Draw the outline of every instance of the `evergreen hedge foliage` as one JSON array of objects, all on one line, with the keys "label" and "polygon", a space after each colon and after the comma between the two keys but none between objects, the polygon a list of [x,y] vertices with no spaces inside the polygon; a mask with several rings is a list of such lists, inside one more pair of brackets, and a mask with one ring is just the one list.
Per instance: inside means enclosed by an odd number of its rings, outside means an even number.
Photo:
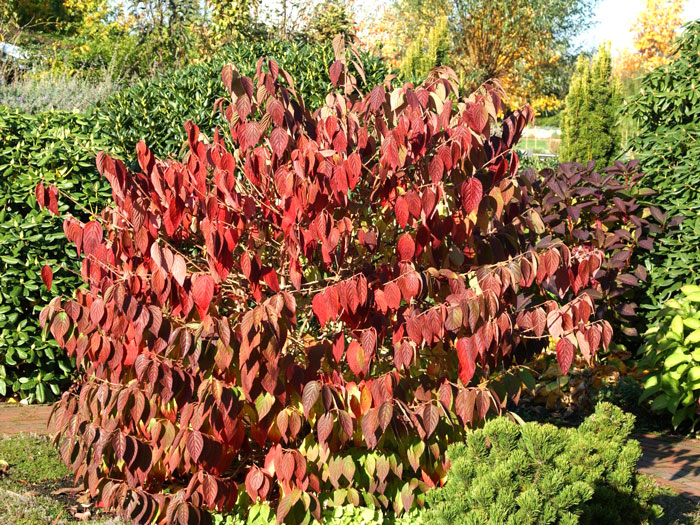
[{"label": "evergreen hedge foliage", "polygon": [[[138,139],[143,138],[159,156],[177,155],[186,136],[181,124],[191,118],[208,136],[216,124],[223,122],[213,108],[215,99],[226,94],[220,76],[223,63],[235,63],[244,74],[253,74],[259,56],[273,57],[289,70],[298,83],[296,87],[312,107],[320,106],[331,85],[327,69],[334,59],[331,44],[301,44],[270,41],[233,43],[223,53],[201,64],[143,81],[115,95],[87,113],[47,112],[32,116],[0,105],[0,267],[0,397],[13,395],[34,402],[51,401],[68,383],[72,367],[68,359],[52,340],[43,341],[37,321],[40,308],[57,294],[70,294],[80,282],[75,273],[80,270],[75,250],[67,246],[60,221],[37,208],[33,189],[40,180],[56,185],[71,196],[80,206],[60,198],[60,213],[69,212],[82,219],[103,208],[111,196],[111,189],[95,168],[95,153],[105,150],[122,159],[131,159]],[[378,58],[365,54],[364,66],[369,84],[381,83],[388,71]],[[41,284],[40,271],[43,264],[49,264],[55,272],[51,293]]]},{"label": "evergreen hedge foliage", "polygon": [[[228,125],[214,106],[216,99],[228,96],[220,77],[224,64],[235,64],[241,74],[253,77],[259,56],[273,58],[294,78],[296,89],[312,110],[322,106],[326,94],[332,89],[328,68],[335,58],[331,42],[320,44],[256,40],[234,42],[223,50],[221,54],[199,64],[139,82],[128,89],[114,95],[100,105],[97,114],[102,131],[116,154],[133,154],[137,142],[142,139],[160,156],[177,153],[186,137],[184,130],[180,124],[190,119],[197,124],[202,132],[209,135],[216,124]],[[381,59],[365,53],[363,64],[366,75],[366,83],[359,78],[361,89],[380,84],[390,71]]]},{"label": "evergreen hedge foliage", "polygon": [[[80,270],[76,251],[67,247],[60,221],[38,208],[34,194],[34,187],[41,180],[54,184],[71,195],[88,209],[98,209],[111,196],[106,183],[99,181],[93,154],[108,145],[98,139],[88,116],[69,113],[53,112],[30,116],[0,105],[0,396],[15,396],[41,402],[49,401],[65,387],[73,366],[53,340],[43,340],[37,320],[39,310],[57,293],[67,293],[81,281],[71,272]],[[50,264],[55,274],[51,292],[47,291],[41,282],[40,271],[44,264]],[[68,211],[83,218],[88,214],[79,210],[65,199],[61,199],[59,209],[62,213]]]},{"label": "evergreen hedge foliage", "polygon": [[645,302],[653,317],[668,299],[688,282],[695,284],[699,283],[700,255],[700,20],[686,26],[678,44],[674,60],[670,64],[658,68],[643,78],[639,95],[629,103],[627,110],[640,130],[632,142],[634,156],[639,159],[644,175],[643,184],[657,191],[647,202],[657,208],[652,210],[660,219],[672,225],[678,222],[677,216],[686,217],[678,227],[657,240],[653,254],[646,262],[651,278]]},{"label": "evergreen hedge foliage", "polygon": [[430,510],[422,520],[426,523],[457,525],[468,524],[571,524],[580,523],[635,524],[648,522],[660,514],[660,509],[650,502],[657,490],[653,480],[635,472],[635,465],[641,454],[638,442],[627,439],[633,427],[634,416],[626,414],[610,403],[599,403],[594,413],[578,428],[558,428],[550,424],[527,423],[521,426],[505,418],[489,420],[483,428],[469,433],[464,443],[451,446],[448,455],[452,463],[446,486],[427,493],[427,503]]}]

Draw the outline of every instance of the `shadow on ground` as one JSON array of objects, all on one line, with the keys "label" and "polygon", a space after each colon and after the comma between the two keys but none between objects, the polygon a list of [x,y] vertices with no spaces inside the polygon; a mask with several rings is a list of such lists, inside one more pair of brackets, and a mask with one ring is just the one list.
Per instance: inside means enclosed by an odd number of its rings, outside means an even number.
[{"label": "shadow on ground", "polygon": [[656,497],[654,501],[662,507],[664,511],[664,515],[659,519],[655,521],[655,525],[695,525],[700,524],[700,509],[696,503],[681,495],[673,493],[669,490],[668,493]]}]

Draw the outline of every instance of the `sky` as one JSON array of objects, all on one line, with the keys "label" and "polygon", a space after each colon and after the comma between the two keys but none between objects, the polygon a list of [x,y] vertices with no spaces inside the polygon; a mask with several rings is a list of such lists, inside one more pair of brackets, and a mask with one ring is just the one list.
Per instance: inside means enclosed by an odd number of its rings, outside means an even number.
[{"label": "sky", "polygon": [[[639,14],[644,8],[645,0],[601,0],[595,11],[595,24],[585,33],[581,35],[579,43],[586,49],[595,49],[598,45],[607,41],[611,41],[611,50],[614,55],[623,49],[632,47],[632,38],[631,27]],[[686,0],[683,16],[688,21],[700,18],[700,0]]]}]

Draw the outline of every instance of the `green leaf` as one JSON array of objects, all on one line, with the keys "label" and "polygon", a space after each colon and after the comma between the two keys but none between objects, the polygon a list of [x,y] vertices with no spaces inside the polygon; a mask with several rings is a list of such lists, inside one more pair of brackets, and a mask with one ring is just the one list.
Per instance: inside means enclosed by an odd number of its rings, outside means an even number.
[{"label": "green leaf", "polygon": [[684,343],[687,345],[696,343],[700,342],[700,329],[696,329],[687,336]]}]

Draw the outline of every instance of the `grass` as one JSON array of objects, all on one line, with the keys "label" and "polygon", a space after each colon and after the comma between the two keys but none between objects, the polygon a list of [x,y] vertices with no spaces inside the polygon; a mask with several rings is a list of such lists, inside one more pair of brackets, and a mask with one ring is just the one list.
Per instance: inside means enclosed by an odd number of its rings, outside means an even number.
[{"label": "grass", "polygon": [[547,139],[531,137],[526,137],[522,137],[518,145],[519,149],[530,150],[534,153],[556,154],[558,150],[560,139],[556,138]]},{"label": "grass", "polygon": [[45,436],[31,435],[19,435],[10,437],[0,438],[0,459],[8,463],[6,475],[0,478],[0,487],[7,488],[8,484],[13,487],[43,483],[59,480],[66,478],[69,474],[68,470],[60,460],[51,442]]},{"label": "grass", "polygon": [[90,515],[95,515],[95,507],[82,498],[80,492],[71,490],[72,478],[47,437],[29,434],[20,434],[13,436],[0,438],[0,523],[11,523],[17,525],[28,525],[51,524],[57,525],[82,524],[91,524],[116,525],[123,522],[97,514],[97,519],[79,519],[81,515],[87,518],[86,510],[90,510]]}]

